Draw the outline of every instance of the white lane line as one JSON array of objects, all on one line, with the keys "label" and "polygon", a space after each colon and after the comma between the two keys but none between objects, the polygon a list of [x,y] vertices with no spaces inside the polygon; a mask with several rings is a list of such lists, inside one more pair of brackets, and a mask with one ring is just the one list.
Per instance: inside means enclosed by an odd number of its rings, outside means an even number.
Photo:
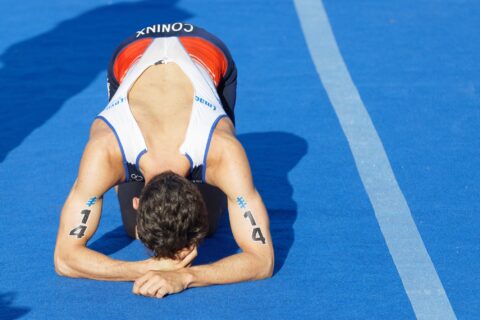
[{"label": "white lane line", "polygon": [[375,212],[376,217],[413,309],[418,319],[457,319],[448,298],[411,215],[408,205],[399,187],[380,139],[350,75],[339,50],[323,5],[322,0],[294,0],[305,38],[314,64],[348,141],[360,176]]}]

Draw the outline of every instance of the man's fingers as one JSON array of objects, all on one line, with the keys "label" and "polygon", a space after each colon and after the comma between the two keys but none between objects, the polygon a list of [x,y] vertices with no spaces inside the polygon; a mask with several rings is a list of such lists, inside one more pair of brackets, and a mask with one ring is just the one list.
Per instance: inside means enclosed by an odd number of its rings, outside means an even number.
[{"label": "man's fingers", "polygon": [[[157,273],[153,272],[148,272],[146,275],[140,278],[135,282],[133,290],[134,293],[150,297],[156,297],[159,289],[163,288],[166,293],[166,284],[165,280],[162,276]],[[162,296],[166,294],[164,292]]]},{"label": "man's fingers", "polygon": [[165,287],[165,279],[164,279],[158,275],[155,275],[146,283],[142,286],[145,288],[145,291],[148,296],[155,297],[157,293],[158,290]]},{"label": "man's fingers", "polygon": [[147,272],[146,274],[136,280],[135,281],[133,287],[133,293],[138,294],[140,294],[140,289],[153,275],[153,273],[151,272]]},{"label": "man's fingers", "polygon": [[156,294],[156,297],[159,298],[163,298],[167,293],[167,291],[165,287],[160,287],[162,288],[159,288]]},{"label": "man's fingers", "polygon": [[187,247],[182,249],[176,253],[176,255],[175,260],[180,261],[184,260],[195,248],[194,246],[190,247]]},{"label": "man's fingers", "polygon": [[154,296],[156,293],[158,289],[158,284],[155,280],[151,279],[145,283],[139,288],[139,292],[141,295],[148,296]]},{"label": "man's fingers", "polygon": [[194,248],[182,261],[180,265],[183,267],[187,266],[187,265],[191,264],[191,262],[195,259],[198,254],[197,249],[195,246]]},{"label": "man's fingers", "polygon": [[184,277],[180,274],[174,271],[170,272],[155,272],[151,271],[144,276],[140,278],[135,282],[133,292],[140,295],[151,297],[162,298],[167,295],[177,293],[183,291],[186,287],[183,282]]},{"label": "man's fingers", "polygon": [[157,281],[151,281],[147,283],[141,288],[144,288],[145,295],[152,297],[155,297],[157,293],[157,292],[161,287],[160,283]]}]

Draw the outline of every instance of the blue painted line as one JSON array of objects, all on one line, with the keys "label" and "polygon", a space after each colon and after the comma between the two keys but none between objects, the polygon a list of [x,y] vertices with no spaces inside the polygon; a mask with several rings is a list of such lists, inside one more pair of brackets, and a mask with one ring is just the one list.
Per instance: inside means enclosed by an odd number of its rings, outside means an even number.
[{"label": "blue painted line", "polygon": [[382,143],[349,73],[338,47],[322,2],[321,0],[294,0],[295,5],[307,44],[317,71],[348,141],[361,179],[374,209],[376,217],[414,311],[418,319],[457,319],[413,219],[407,203],[397,182]]}]

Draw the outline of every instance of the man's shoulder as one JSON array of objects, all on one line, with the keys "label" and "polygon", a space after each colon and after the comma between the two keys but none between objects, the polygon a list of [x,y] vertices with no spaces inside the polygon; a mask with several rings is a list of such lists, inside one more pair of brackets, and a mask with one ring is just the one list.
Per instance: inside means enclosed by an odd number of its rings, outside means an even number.
[{"label": "man's shoulder", "polygon": [[248,159],[241,143],[238,139],[233,131],[223,130],[216,130],[214,136],[213,134],[207,162],[207,181],[210,180],[215,185],[221,182],[225,176],[230,176],[235,172],[241,172],[243,167],[249,167]]},{"label": "man's shoulder", "polygon": [[100,119],[96,118],[93,122],[90,129],[90,133],[87,145],[85,149],[85,153],[94,153],[96,156],[96,158],[102,158],[111,162],[122,162],[122,158],[121,151],[114,133],[106,123]]},{"label": "man's shoulder", "polygon": [[101,120],[97,119],[92,124],[89,139],[83,153],[80,168],[79,179],[82,172],[88,175],[95,174],[96,176],[100,175],[106,175],[103,180],[110,182],[119,180],[121,175],[123,174],[123,168],[122,155],[114,134],[108,126]]},{"label": "man's shoulder", "polygon": [[96,144],[108,144],[115,143],[116,138],[114,133],[110,127],[102,120],[100,118],[96,118],[92,123],[91,127],[90,128],[89,141]]},{"label": "man's shoulder", "polygon": [[234,156],[236,153],[244,151],[241,143],[236,136],[234,129],[231,129],[227,127],[221,127],[215,130],[212,136],[209,153],[208,155],[209,161],[216,162],[226,158],[229,156]]},{"label": "man's shoulder", "polygon": [[233,186],[241,184],[246,181],[251,181],[251,173],[248,158],[244,149],[241,143],[236,136],[234,132],[220,130],[212,136],[211,150],[208,156],[206,177],[208,183],[215,185],[228,195],[234,190]]}]

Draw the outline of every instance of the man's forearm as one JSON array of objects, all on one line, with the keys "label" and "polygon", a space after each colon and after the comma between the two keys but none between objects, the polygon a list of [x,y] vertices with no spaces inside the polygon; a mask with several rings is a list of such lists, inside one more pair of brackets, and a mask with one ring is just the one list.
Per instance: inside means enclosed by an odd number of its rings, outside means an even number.
[{"label": "man's forearm", "polygon": [[243,252],[222,259],[212,264],[195,266],[187,269],[183,269],[188,275],[187,287],[195,287],[212,285],[217,284],[225,284],[246,281],[258,280],[271,277],[273,270],[273,261],[259,257],[247,252]]},{"label": "man's forearm", "polygon": [[57,273],[66,276],[80,278],[86,278],[98,280],[117,281],[132,281],[141,276],[149,270],[147,260],[131,262],[126,261],[116,260],[97,252],[84,247],[77,248],[72,252],[55,257],[55,265]]}]

